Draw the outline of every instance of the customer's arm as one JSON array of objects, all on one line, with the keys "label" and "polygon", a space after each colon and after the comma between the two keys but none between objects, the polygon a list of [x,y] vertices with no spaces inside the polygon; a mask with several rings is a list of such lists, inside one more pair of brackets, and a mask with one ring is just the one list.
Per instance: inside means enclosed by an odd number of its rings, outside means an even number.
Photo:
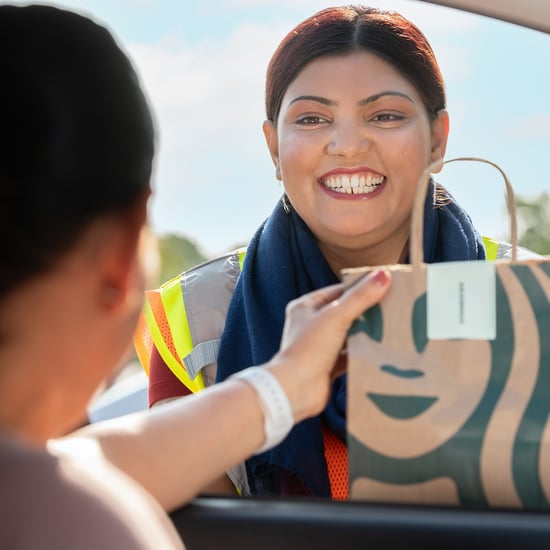
[{"label": "customer's arm", "polygon": [[[50,449],[56,452],[85,453],[88,459],[93,452],[100,461],[105,458],[137,480],[168,510],[181,506],[226,471],[251,455],[264,443],[264,419],[262,406],[257,393],[250,385],[239,380],[230,379],[195,394],[149,410],[88,426],[63,439],[50,442]],[[280,351],[265,365],[277,378],[288,398],[295,423],[320,413],[327,403],[332,379],[342,371],[341,362],[337,361],[351,323],[365,310],[380,300],[388,287],[389,275],[383,271],[377,276],[364,279],[346,291],[342,285],[327,287],[289,303]]]}]

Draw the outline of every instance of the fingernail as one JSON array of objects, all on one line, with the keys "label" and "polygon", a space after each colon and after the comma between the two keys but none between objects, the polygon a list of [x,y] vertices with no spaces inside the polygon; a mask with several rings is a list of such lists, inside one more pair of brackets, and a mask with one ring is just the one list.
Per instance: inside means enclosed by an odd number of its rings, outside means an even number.
[{"label": "fingernail", "polygon": [[387,271],[385,270],[381,269],[372,273],[370,278],[375,282],[381,286],[385,286],[389,279],[389,275]]}]

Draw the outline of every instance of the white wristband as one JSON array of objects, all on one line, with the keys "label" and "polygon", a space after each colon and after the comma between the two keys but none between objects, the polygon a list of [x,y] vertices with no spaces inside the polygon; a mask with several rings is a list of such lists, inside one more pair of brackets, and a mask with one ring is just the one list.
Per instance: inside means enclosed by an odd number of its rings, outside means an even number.
[{"label": "white wristband", "polygon": [[288,434],[294,425],[294,420],[291,406],[287,396],[278,380],[270,371],[263,367],[251,367],[238,372],[229,378],[240,380],[247,383],[254,388],[259,398],[264,415],[264,426],[265,440],[263,444],[254,454],[259,454],[268,450],[280,443]]}]

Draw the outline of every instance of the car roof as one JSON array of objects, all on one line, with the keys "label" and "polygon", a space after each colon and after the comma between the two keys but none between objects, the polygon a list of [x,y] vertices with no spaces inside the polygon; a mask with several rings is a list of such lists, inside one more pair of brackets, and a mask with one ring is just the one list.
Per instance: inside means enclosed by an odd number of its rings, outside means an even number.
[{"label": "car roof", "polygon": [[520,25],[550,34],[550,0],[422,0],[430,3],[459,9],[487,16]]}]

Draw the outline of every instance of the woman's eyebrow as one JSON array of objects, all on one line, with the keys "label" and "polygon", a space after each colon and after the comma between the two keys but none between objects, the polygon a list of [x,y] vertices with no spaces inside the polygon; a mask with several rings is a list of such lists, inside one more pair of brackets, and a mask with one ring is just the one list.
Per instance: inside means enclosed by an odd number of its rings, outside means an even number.
[{"label": "woman's eyebrow", "polygon": [[409,96],[403,92],[395,91],[387,90],[389,91],[383,91],[379,93],[370,96],[366,98],[359,101],[358,104],[359,106],[363,106],[376,101],[385,96],[397,96],[402,97],[406,99],[412,103],[415,101]]},{"label": "woman's eyebrow", "polygon": [[334,106],[338,104],[338,102],[329,99],[324,97],[311,95],[301,95],[303,96],[298,96],[294,98],[289,102],[289,106],[299,101],[314,101],[329,106]]},{"label": "woman's eyebrow", "polygon": [[[414,100],[405,93],[397,91],[387,90],[370,96],[358,101],[358,106],[363,106],[376,101],[385,96],[395,96],[402,97],[414,104]],[[289,102],[289,106],[299,101],[312,101],[320,103],[327,106],[337,106],[338,102],[321,96],[309,95],[302,95],[294,98]]]}]

